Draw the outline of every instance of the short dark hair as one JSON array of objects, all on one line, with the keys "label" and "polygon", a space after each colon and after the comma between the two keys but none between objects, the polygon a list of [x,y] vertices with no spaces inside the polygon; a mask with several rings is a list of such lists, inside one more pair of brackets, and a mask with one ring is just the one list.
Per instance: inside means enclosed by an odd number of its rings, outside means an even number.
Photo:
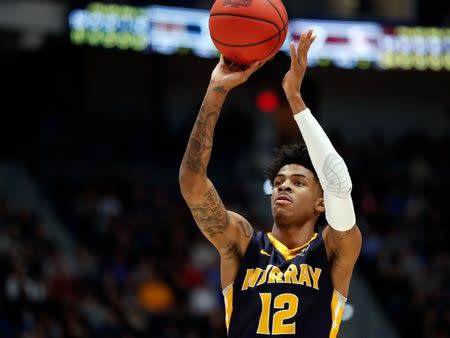
[{"label": "short dark hair", "polygon": [[317,180],[317,174],[314,168],[309,155],[306,145],[302,143],[296,143],[294,144],[284,145],[276,150],[275,154],[272,161],[265,171],[265,175],[270,181],[272,184],[280,169],[284,166],[290,164],[297,164],[302,166],[306,168],[312,172]]}]

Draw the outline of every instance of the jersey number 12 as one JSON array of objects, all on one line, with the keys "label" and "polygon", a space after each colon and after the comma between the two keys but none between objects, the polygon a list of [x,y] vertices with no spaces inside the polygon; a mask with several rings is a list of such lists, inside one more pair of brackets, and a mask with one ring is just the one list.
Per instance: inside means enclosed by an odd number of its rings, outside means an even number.
[{"label": "jersey number 12", "polygon": [[[287,293],[281,294],[275,297],[273,303],[273,308],[276,310],[273,315],[272,320],[272,332],[270,332],[269,325],[272,303],[272,293],[259,293],[262,304],[262,308],[258,325],[257,334],[273,335],[288,334],[296,334],[296,323],[284,323],[284,321],[293,317],[297,314],[298,308],[298,298],[295,294]],[[285,307],[287,303],[287,307]]]}]

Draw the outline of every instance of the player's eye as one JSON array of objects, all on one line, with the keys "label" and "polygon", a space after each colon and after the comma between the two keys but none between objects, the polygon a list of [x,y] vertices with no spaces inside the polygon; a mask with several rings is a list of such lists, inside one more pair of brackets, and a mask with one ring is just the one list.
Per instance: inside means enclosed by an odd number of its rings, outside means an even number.
[{"label": "player's eye", "polygon": [[303,186],[304,184],[304,182],[303,182],[299,180],[300,181],[296,181],[295,184],[297,186]]},{"label": "player's eye", "polygon": [[282,184],[282,180],[278,180],[280,179],[274,181],[274,186],[277,187],[281,185]]}]

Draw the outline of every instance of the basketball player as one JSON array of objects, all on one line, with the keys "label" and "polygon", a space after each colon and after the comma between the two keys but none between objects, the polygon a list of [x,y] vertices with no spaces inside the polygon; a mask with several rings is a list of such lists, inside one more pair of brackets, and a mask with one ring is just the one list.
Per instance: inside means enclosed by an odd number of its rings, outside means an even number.
[{"label": "basketball player", "polygon": [[[307,66],[308,51],[315,38],[310,31],[301,35],[297,50],[291,42],[291,66],[283,81],[283,88],[306,145],[283,146],[267,172],[273,183],[271,202],[274,223],[271,233],[256,232],[244,217],[226,209],[206,172],[211,153],[214,129],[224,100],[231,89],[247,80],[262,64],[255,63],[246,70],[232,70],[222,58],[212,73],[209,86],[189,140],[179,173],[181,192],[192,212],[194,219],[205,236],[219,251],[221,259],[221,278],[226,309],[226,324],[229,337],[244,338],[269,336],[315,338],[336,337],[347,296],[353,269],[361,248],[361,234],[355,223],[355,216],[351,195],[352,183],[344,161],[336,152],[327,136],[302,100],[300,88]],[[316,222],[323,211],[328,224],[320,234],[315,232]]]}]

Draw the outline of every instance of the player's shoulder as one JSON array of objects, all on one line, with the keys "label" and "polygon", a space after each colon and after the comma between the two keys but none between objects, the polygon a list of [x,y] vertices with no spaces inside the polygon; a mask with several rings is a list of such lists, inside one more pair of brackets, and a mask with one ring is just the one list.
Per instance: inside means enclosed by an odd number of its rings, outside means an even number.
[{"label": "player's shoulder", "polygon": [[259,230],[255,230],[254,233],[254,240],[258,242],[263,243],[269,242],[268,235],[267,236],[267,231]]},{"label": "player's shoulder", "polygon": [[254,232],[249,246],[251,246],[255,251],[259,252],[262,250],[266,250],[266,252],[268,252],[272,251],[272,247],[273,245],[270,240],[268,234],[268,232],[263,230],[255,230]]},{"label": "player's shoulder", "polygon": [[269,243],[269,241],[267,237],[266,232],[261,230],[255,229],[252,226],[252,231],[248,245],[247,251],[252,248],[266,247]]}]

